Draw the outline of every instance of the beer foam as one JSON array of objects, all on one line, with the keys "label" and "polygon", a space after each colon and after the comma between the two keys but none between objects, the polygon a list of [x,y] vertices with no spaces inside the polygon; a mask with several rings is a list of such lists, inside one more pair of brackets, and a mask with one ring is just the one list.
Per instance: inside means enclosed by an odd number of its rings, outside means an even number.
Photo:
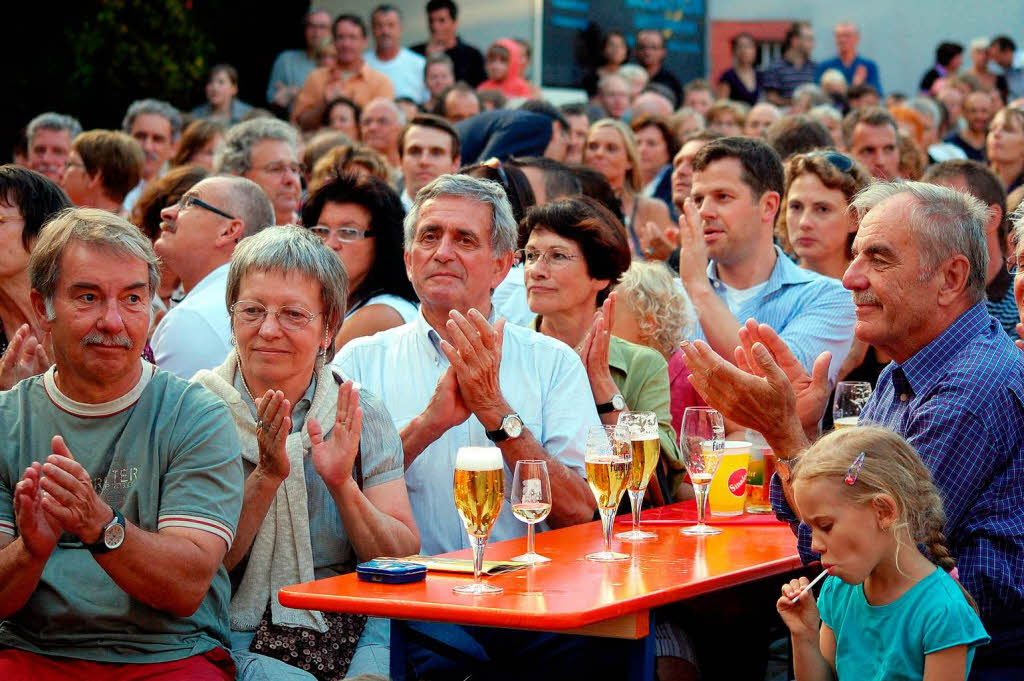
[{"label": "beer foam", "polygon": [[455,468],[459,470],[478,471],[501,470],[503,466],[503,460],[501,450],[495,447],[463,447],[458,449]]}]

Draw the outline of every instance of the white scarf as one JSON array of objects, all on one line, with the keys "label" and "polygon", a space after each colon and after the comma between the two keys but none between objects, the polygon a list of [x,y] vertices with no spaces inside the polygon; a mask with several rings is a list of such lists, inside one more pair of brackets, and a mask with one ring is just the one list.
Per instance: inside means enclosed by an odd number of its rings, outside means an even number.
[{"label": "white scarf", "polygon": [[[269,601],[271,605],[271,619],[274,624],[312,629],[322,633],[328,629],[321,611],[286,608],[278,602],[277,593],[281,587],[315,580],[303,462],[311,447],[307,426],[299,432],[289,434],[286,439],[286,452],[290,467],[289,474],[280,486],[254,539],[245,573],[229,607],[231,629],[255,632]],[[192,378],[222,399],[229,408],[242,445],[242,458],[257,465],[259,458],[254,419],[250,409],[233,385],[238,359],[237,350],[229,354],[224,364],[211,371],[202,370]],[[324,439],[330,435],[335,422],[338,387],[330,367],[317,359],[317,383],[307,418],[316,418],[324,428]]]}]

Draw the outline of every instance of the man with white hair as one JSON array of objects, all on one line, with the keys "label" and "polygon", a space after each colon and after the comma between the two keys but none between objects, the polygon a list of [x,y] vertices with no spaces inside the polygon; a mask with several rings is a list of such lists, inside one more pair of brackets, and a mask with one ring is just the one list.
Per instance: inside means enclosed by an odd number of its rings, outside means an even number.
[{"label": "man with white hair", "polygon": [[154,99],[144,99],[133,102],[128,109],[122,123],[122,131],[134,138],[140,145],[145,155],[141,181],[125,198],[122,209],[129,214],[145,186],[165,172],[167,163],[175,151],[175,145],[181,133],[183,124],[180,112],[167,102]]},{"label": "man with white hair", "polygon": [[630,87],[625,78],[617,74],[607,74],[601,78],[598,84],[598,93],[596,101],[606,112],[611,118],[622,119],[628,110],[631,102],[631,92]]},{"label": "man with white hair", "polygon": [[258,118],[235,125],[230,128],[214,159],[214,172],[243,176],[255,182],[269,198],[274,209],[274,224],[283,225],[297,222],[297,211],[301,197],[301,168],[297,153],[298,138],[295,129],[283,121],[267,118]]},{"label": "man with white hair", "polygon": [[260,186],[244,177],[214,176],[201,181],[188,190],[177,203],[161,210],[161,234],[154,244],[154,249],[164,263],[180,277],[185,297],[164,316],[153,333],[151,344],[156,366],[189,380],[198,370],[219,367],[231,349],[230,316],[225,304],[228,267],[236,246],[241,239],[274,224],[274,209]]},{"label": "man with white hair", "polygon": [[767,137],[767,131],[769,127],[781,118],[781,111],[773,104],[766,102],[762,102],[753,106],[750,110],[744,123],[743,134],[748,137],[763,138]]},{"label": "man with white hair", "polygon": [[61,183],[73,140],[82,132],[82,125],[73,117],[53,112],[46,112],[32,119],[26,128],[27,148],[27,167],[41,173],[57,183]]},{"label": "man with white hair", "polygon": [[674,113],[674,107],[669,96],[671,93],[666,87],[656,83],[649,83],[633,101],[631,112],[631,121],[643,115],[653,115],[667,119]]},{"label": "man with white hair", "polygon": [[841,72],[850,86],[866,84],[874,87],[881,97],[883,93],[878,67],[873,60],[867,59],[858,54],[857,50],[860,39],[859,31],[856,25],[850,22],[844,21],[835,26],[834,33],[837,55],[818,64],[815,75],[815,80],[820,81],[822,75],[830,69],[835,69]]},{"label": "man with white hair", "polygon": [[406,118],[404,113],[391,98],[376,98],[368,103],[362,110],[360,118],[360,130],[363,144],[379,152],[384,155],[393,174],[401,167],[401,157],[398,146],[399,136],[406,123]]}]

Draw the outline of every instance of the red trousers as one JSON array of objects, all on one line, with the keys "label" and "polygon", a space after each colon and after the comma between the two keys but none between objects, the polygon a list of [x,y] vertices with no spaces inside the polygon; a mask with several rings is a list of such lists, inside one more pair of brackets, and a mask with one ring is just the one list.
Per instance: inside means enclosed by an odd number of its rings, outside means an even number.
[{"label": "red trousers", "polygon": [[177,681],[233,681],[236,673],[235,666],[228,651],[218,648],[202,654],[171,662],[143,664],[114,664],[59,657],[50,657],[13,649],[0,650],[0,679],[7,681],[137,681],[159,679],[173,679]]}]

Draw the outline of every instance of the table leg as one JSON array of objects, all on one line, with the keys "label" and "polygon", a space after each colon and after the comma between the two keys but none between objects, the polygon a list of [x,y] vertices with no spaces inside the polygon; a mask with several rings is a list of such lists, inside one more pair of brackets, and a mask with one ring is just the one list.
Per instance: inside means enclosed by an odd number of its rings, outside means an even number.
[{"label": "table leg", "polygon": [[394,681],[406,681],[407,677],[407,660],[406,656],[407,638],[407,623],[403,620],[392,619],[390,622],[390,678]]},{"label": "table leg", "polygon": [[649,631],[646,637],[629,642],[629,681],[654,681],[655,677],[655,625],[654,610],[649,612]]}]

